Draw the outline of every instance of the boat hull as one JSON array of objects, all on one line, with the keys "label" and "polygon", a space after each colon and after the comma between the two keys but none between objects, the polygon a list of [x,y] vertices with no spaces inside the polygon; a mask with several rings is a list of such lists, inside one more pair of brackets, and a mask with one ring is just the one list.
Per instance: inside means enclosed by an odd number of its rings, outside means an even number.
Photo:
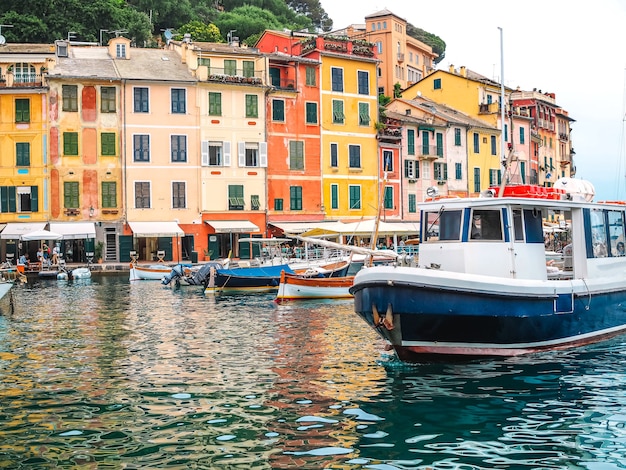
[{"label": "boat hull", "polygon": [[354,277],[303,277],[282,272],[280,280],[277,295],[275,300],[280,303],[285,301],[315,299],[342,299],[353,298],[349,290],[353,283]]},{"label": "boat hull", "polygon": [[129,277],[130,281],[143,280],[162,280],[164,276],[165,276],[171,272],[171,267],[164,265],[154,265],[142,266],[131,264]]},{"label": "boat hull", "polygon": [[4,298],[10,291],[14,284],[14,280],[3,280],[1,281],[0,282],[0,300]]},{"label": "boat hull", "polygon": [[585,286],[584,282],[520,281],[484,276],[465,276],[460,274],[401,268],[371,268],[356,277],[352,292],[355,297],[355,312],[375,329],[393,348],[401,360],[418,361],[429,356],[513,356],[546,350],[561,349],[593,343],[626,332],[626,291],[616,283],[600,282]]},{"label": "boat hull", "polygon": [[213,276],[208,279],[205,286],[205,293],[209,294],[224,293],[249,292],[257,292],[261,293],[276,292],[279,285],[281,272],[284,270],[293,273],[288,264],[275,266],[226,269],[216,269]]}]

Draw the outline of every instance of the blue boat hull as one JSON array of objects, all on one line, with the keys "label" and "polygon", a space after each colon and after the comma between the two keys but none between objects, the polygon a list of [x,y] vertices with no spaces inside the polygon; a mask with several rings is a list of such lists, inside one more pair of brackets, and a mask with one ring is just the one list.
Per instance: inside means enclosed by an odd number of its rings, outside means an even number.
[{"label": "blue boat hull", "polygon": [[534,295],[483,293],[396,282],[393,286],[381,283],[364,283],[352,288],[355,301],[355,311],[391,344],[401,359],[410,361],[428,355],[473,356],[511,356],[544,350],[557,349],[592,343],[622,333],[626,328],[626,292],[620,291],[581,295],[572,294]]},{"label": "blue boat hull", "polygon": [[205,291],[213,290],[218,291],[250,291],[265,292],[277,290],[280,282],[280,276],[282,271],[293,273],[291,269],[287,264],[274,266],[226,269],[217,269],[216,272],[213,286],[210,285],[208,278],[205,287]]}]

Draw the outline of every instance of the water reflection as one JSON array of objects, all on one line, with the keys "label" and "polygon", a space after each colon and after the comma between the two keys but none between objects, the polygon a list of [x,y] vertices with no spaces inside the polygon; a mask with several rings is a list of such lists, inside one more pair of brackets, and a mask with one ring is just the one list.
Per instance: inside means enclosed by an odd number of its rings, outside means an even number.
[{"label": "water reflection", "polygon": [[274,305],[271,295],[206,296],[197,288],[168,289],[155,282],[128,283],[127,276],[95,277],[81,284],[41,281],[14,288],[14,311],[0,314],[0,468],[48,468],[56,466],[91,468],[381,468],[626,468],[626,387],[622,364],[626,349],[623,339],[581,350],[521,358],[453,364],[403,365],[384,353],[376,335],[353,313],[351,301]]}]

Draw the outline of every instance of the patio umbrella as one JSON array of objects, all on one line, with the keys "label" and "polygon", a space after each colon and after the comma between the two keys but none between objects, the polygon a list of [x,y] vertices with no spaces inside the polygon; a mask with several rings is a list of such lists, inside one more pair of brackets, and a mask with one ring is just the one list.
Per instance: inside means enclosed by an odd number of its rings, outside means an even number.
[{"label": "patio umbrella", "polygon": [[62,239],[62,235],[58,233],[47,230],[38,230],[22,235],[21,238],[22,241],[39,241],[54,240],[58,240]]}]

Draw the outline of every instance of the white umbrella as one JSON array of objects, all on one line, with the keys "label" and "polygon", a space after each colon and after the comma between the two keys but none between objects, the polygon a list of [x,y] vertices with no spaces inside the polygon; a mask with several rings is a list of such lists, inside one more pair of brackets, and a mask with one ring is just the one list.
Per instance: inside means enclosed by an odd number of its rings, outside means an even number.
[{"label": "white umbrella", "polygon": [[62,239],[62,234],[61,234],[47,230],[38,230],[22,235],[21,238],[22,241],[36,241],[57,240]]}]

